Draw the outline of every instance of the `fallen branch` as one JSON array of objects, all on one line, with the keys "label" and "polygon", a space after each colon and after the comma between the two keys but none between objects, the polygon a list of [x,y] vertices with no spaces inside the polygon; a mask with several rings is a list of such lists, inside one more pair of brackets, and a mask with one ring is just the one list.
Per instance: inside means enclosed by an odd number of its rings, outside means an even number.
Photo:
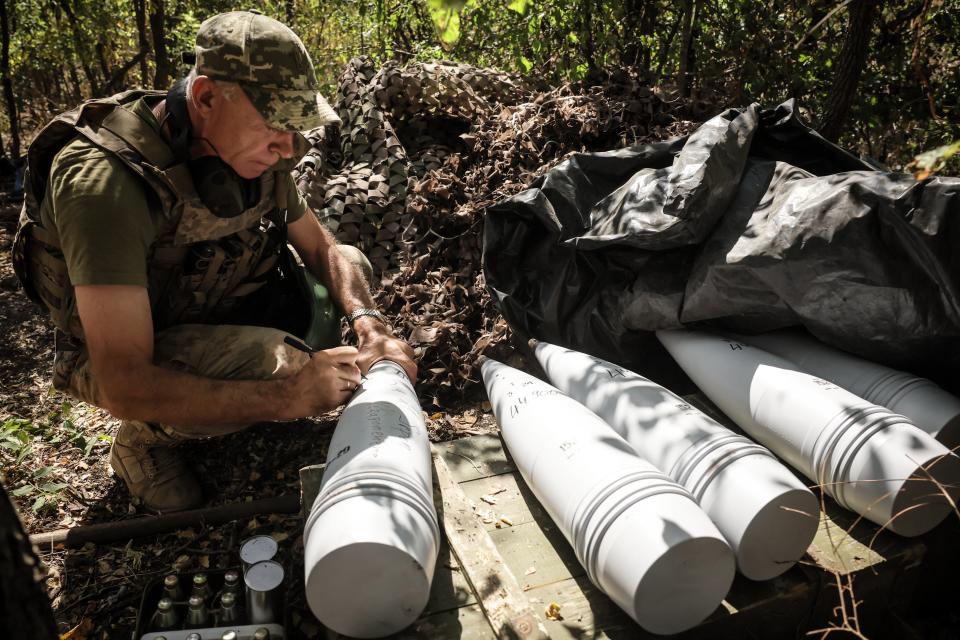
[{"label": "fallen branch", "polygon": [[124,65],[115,71],[110,78],[106,80],[104,84],[96,88],[92,93],[93,96],[101,96],[107,94],[131,69],[142,61],[150,51],[146,49],[142,49]]},{"label": "fallen branch", "polygon": [[217,525],[261,515],[275,513],[293,514],[300,512],[300,497],[297,493],[284,495],[247,502],[235,503],[162,515],[74,527],[31,535],[30,542],[39,547],[61,544],[67,547],[78,547],[88,542],[100,544],[165,533],[200,525]]}]

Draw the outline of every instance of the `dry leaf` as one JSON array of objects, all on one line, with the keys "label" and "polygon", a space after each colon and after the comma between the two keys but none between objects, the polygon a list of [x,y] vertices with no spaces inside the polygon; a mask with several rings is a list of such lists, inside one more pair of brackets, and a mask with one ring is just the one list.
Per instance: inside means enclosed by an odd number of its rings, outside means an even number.
[{"label": "dry leaf", "polygon": [[60,636],[60,640],[87,640],[88,635],[93,629],[93,621],[85,617],[79,624]]},{"label": "dry leaf", "polygon": [[420,344],[428,344],[433,342],[436,340],[439,329],[436,327],[415,327],[411,332],[409,342]]},{"label": "dry leaf", "polygon": [[495,487],[490,493],[483,495],[480,499],[490,505],[496,504],[496,500],[495,496],[506,491],[506,488]]},{"label": "dry leaf", "polygon": [[560,612],[561,608],[560,605],[555,602],[551,602],[547,607],[545,611],[545,615],[548,620],[558,621],[562,621],[563,617]]}]

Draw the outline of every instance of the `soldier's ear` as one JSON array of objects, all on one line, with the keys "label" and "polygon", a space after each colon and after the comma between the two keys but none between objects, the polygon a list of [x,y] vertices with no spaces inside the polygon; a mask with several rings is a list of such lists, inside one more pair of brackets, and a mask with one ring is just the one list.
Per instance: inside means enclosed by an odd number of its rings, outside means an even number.
[{"label": "soldier's ear", "polygon": [[217,98],[216,94],[214,81],[209,77],[202,75],[198,75],[194,80],[191,87],[190,96],[194,107],[203,118],[207,118],[214,107]]}]

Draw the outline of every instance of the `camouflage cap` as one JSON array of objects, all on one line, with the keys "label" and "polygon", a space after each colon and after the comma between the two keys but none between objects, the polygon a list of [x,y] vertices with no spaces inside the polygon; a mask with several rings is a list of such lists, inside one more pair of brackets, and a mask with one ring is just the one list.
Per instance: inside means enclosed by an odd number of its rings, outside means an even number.
[{"label": "camouflage cap", "polygon": [[198,73],[215,79],[237,82],[260,113],[270,125],[280,129],[301,131],[329,124],[339,124],[341,120],[318,91],[314,68],[308,52],[300,39],[288,26],[252,10],[228,12],[211,17],[202,23],[197,34],[195,65]]}]

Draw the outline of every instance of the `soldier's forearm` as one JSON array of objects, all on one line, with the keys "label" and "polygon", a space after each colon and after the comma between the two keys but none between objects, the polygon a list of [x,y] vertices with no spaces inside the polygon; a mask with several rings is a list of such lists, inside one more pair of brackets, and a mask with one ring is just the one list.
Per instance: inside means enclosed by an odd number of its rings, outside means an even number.
[{"label": "soldier's forearm", "polygon": [[221,380],[204,377],[147,364],[139,371],[124,372],[103,388],[106,409],[118,418],[189,427],[193,430],[205,427],[217,427],[242,426],[257,422],[293,419],[302,416],[292,415],[290,382],[286,379],[260,380]]},{"label": "soldier's forearm", "polygon": [[374,304],[367,281],[356,267],[337,249],[335,244],[329,244],[324,252],[318,251],[315,255],[303,256],[305,265],[316,278],[326,285],[334,302],[345,315],[359,308],[372,308]]}]

